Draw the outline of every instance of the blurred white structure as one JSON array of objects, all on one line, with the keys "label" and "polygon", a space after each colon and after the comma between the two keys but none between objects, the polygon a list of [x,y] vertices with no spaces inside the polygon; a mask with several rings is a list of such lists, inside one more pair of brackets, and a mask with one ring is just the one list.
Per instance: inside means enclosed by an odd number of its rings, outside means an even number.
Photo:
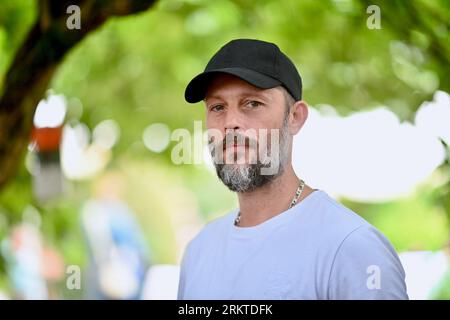
[{"label": "blurred white structure", "polygon": [[49,95],[48,99],[42,99],[39,103],[37,107],[35,112],[33,121],[36,128],[55,128],[61,126],[63,123],[66,115],[67,107],[67,103],[64,95]]},{"label": "blurred white structure", "polygon": [[433,101],[429,102],[424,102],[416,112],[415,123],[417,125],[436,137],[441,138],[448,145],[450,145],[450,95],[442,91],[438,91],[434,94]]},{"label": "blurred white structure", "polygon": [[61,146],[61,162],[63,171],[66,177],[73,180],[78,180],[89,179],[102,171],[108,163],[111,157],[111,150],[116,144],[120,137],[120,126],[113,120],[109,119],[101,122],[94,128],[91,140],[91,133],[88,127],[82,123],[77,123],[72,125],[66,124],[63,130],[63,138]]},{"label": "blurred white structure", "polygon": [[323,189],[337,197],[342,196],[353,200],[366,202],[387,201],[403,196],[407,196],[420,183],[426,180],[445,159],[445,149],[439,139],[447,139],[449,132],[450,97],[446,92],[437,91],[433,101],[424,103],[417,113],[416,120],[417,124],[406,122],[400,122],[397,116],[387,108],[382,107],[369,111],[355,113],[345,117],[337,116],[332,106],[326,106],[326,111],[321,113],[313,108],[309,108],[309,117],[300,132],[294,137],[293,164],[295,170],[309,185]]},{"label": "blurred white structure", "polygon": [[405,282],[406,281],[408,295],[411,300],[424,300],[433,298],[432,294],[444,277],[448,269],[450,268],[449,259],[443,251],[434,252],[428,251],[418,251],[414,252],[405,252],[400,254],[399,256],[406,274]]},{"label": "blurred white structure", "polygon": [[156,153],[160,153],[164,151],[169,145],[170,141],[170,129],[166,124],[162,123],[153,123],[145,128],[142,137],[143,142],[147,149],[151,151]]},{"label": "blurred white structure", "polygon": [[143,288],[142,297],[143,300],[176,300],[177,298],[178,286],[180,270],[180,267],[176,265],[155,265],[150,267],[147,273]]}]

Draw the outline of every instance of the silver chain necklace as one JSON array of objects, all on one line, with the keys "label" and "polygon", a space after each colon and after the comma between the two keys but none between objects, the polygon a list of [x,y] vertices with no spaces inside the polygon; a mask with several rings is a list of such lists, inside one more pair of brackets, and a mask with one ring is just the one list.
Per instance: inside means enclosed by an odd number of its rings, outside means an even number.
[{"label": "silver chain necklace", "polygon": [[[298,200],[302,193],[305,185],[305,183],[304,181],[300,179],[300,184],[297,189],[293,198],[290,204],[289,209],[293,207],[298,201]],[[237,216],[234,221],[234,225],[237,226],[239,225],[241,217],[241,213],[240,210]]]}]

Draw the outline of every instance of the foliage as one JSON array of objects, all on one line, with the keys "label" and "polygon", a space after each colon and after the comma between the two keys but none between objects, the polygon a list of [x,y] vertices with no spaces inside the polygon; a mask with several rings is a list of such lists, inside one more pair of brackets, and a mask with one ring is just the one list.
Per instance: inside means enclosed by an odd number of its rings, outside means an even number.
[{"label": "foliage", "polygon": [[[193,121],[203,119],[203,105],[188,105],[184,100],[184,89],[188,81],[203,69],[210,56],[222,45],[233,38],[257,38],[275,42],[294,60],[303,78],[305,100],[312,105],[328,104],[336,107],[342,115],[384,104],[405,120],[412,120],[417,107],[438,89],[450,92],[448,68],[450,53],[449,25],[450,9],[447,0],[386,1],[377,3],[381,10],[381,30],[371,30],[366,26],[368,1],[344,0],[337,1],[257,0],[164,0],[145,13],[133,17],[112,18],[100,29],[90,34],[68,54],[51,82],[51,89],[66,96],[69,102],[68,121],[85,123],[91,130],[104,119],[114,119],[121,128],[120,141],[114,149],[112,166],[123,175],[127,186],[125,199],[136,213],[152,252],[153,261],[159,263],[174,263],[178,261],[177,235],[170,222],[184,212],[194,213],[204,222],[231,209],[236,205],[234,196],[217,182],[214,173],[194,165],[177,167],[170,161],[170,152],[174,142],[162,153],[152,153],[142,143],[143,130],[151,123],[160,122],[167,124],[171,130],[178,128],[193,130]],[[410,197],[389,203],[375,204],[344,202],[350,207],[381,229],[400,251],[417,247],[434,250],[442,246],[448,233],[449,197],[449,182],[429,192],[420,192]],[[23,210],[30,204],[39,210],[42,220],[42,230],[47,241],[59,249],[67,263],[84,264],[85,260],[79,217],[80,207],[89,196],[89,182],[72,184],[72,190],[60,201],[44,206],[35,203],[31,189],[31,177],[22,165],[20,170],[6,188],[0,192],[0,240],[6,236],[13,225],[22,219]],[[2,0],[0,7],[0,93],[6,71],[37,14],[36,2],[31,0]],[[0,286],[6,286],[6,280],[0,276]],[[4,267],[0,259],[0,274],[4,274]],[[448,171],[448,163],[441,169]]]}]

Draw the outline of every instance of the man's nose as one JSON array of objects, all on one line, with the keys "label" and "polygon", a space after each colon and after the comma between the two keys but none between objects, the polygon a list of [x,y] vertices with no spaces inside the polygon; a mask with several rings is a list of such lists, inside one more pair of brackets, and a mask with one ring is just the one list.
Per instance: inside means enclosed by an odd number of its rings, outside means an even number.
[{"label": "man's nose", "polygon": [[224,124],[224,129],[226,133],[232,131],[242,130],[243,128],[243,124],[242,122],[243,120],[238,111],[232,109],[227,111]]}]

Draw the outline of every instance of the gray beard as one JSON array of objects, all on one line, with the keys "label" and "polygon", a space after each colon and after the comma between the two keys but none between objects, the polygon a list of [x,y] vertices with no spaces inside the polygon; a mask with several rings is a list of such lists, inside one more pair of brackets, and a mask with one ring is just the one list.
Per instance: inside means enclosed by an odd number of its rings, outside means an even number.
[{"label": "gray beard", "polygon": [[[255,164],[219,164],[215,163],[216,172],[219,178],[231,191],[238,192],[250,192],[272,181],[283,173],[286,164],[288,159],[288,138],[289,138],[287,122],[287,118],[286,118],[280,131],[279,151],[279,162],[278,171],[273,174],[261,174],[263,168],[267,168],[270,167],[270,163],[261,163],[259,158]],[[271,149],[269,149],[269,153],[272,153]]]}]

